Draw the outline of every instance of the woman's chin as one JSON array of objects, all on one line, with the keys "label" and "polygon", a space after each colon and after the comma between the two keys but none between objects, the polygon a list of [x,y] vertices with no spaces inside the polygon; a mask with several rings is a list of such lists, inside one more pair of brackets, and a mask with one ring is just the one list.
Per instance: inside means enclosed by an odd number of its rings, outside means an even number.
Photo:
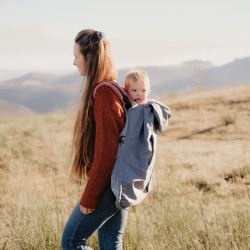
[{"label": "woman's chin", "polygon": [[80,76],[85,77],[87,75],[81,72],[79,72]]}]

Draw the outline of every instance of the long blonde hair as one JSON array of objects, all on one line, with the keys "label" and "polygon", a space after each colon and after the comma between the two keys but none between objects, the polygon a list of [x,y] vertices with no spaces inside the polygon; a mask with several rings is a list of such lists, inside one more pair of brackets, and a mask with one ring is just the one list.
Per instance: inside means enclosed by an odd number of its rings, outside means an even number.
[{"label": "long blonde hair", "polygon": [[93,90],[98,83],[105,81],[115,80],[117,77],[117,72],[113,65],[110,49],[110,45],[108,41],[104,36],[104,34],[93,29],[86,29],[79,32],[74,40],[80,47],[80,51],[84,58],[85,66],[85,76],[84,87],[79,108],[74,130],[72,154],[72,164],[71,173],[73,177],[80,179],[85,176],[86,171],[92,166],[94,154],[95,132],[95,125],[93,113]]}]

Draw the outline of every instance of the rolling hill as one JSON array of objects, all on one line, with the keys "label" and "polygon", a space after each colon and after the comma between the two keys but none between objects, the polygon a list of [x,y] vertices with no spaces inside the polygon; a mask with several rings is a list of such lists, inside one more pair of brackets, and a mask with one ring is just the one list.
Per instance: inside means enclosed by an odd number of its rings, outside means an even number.
[{"label": "rolling hill", "polygon": [[23,116],[32,115],[35,113],[32,110],[22,105],[11,103],[1,100],[0,101],[0,117],[3,116]]},{"label": "rolling hill", "polygon": [[[189,92],[199,89],[208,89],[221,88],[250,83],[250,56],[245,58],[237,59],[231,62],[221,66],[215,66],[208,62],[198,61],[200,60],[186,62],[179,65],[155,67],[137,67],[146,71],[150,77],[151,85],[151,97],[155,98],[163,95],[175,93]],[[60,76],[50,74],[36,73],[32,73],[6,81],[0,82],[0,99],[6,102],[24,107],[36,113],[45,113],[52,112],[56,110],[64,110],[77,104],[82,80],[77,71],[72,74]],[[130,68],[119,69],[119,76],[118,81],[122,86],[125,76]]]}]

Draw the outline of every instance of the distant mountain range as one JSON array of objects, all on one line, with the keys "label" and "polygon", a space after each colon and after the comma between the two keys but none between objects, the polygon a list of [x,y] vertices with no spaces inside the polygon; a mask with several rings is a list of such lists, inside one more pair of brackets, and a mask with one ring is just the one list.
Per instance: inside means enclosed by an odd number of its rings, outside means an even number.
[{"label": "distant mountain range", "polygon": [[[50,74],[38,73],[27,74],[13,79],[0,82],[0,114],[16,114],[17,112],[27,114],[52,112],[58,110],[64,110],[73,106],[78,102],[79,93],[81,89],[81,84],[83,80],[76,71],[75,73],[63,76],[59,76]],[[158,97],[162,95],[191,91],[198,89],[204,89],[219,88],[236,85],[246,84],[250,84],[250,56],[245,58],[237,59],[227,64],[220,66],[215,66],[208,62],[198,61],[191,61],[183,63],[179,65],[172,66],[150,67],[137,67],[146,71],[150,77],[151,85],[151,97]],[[122,85],[124,81],[125,75],[132,69],[128,68],[119,70],[119,75],[118,82]]]}]

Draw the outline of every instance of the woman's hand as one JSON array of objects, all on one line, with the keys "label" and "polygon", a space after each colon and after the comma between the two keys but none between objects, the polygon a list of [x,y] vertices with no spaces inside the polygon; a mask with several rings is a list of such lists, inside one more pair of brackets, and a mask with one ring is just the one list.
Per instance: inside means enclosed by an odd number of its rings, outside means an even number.
[{"label": "woman's hand", "polygon": [[88,214],[92,213],[95,209],[92,209],[84,207],[80,205],[80,209],[83,214]]}]

